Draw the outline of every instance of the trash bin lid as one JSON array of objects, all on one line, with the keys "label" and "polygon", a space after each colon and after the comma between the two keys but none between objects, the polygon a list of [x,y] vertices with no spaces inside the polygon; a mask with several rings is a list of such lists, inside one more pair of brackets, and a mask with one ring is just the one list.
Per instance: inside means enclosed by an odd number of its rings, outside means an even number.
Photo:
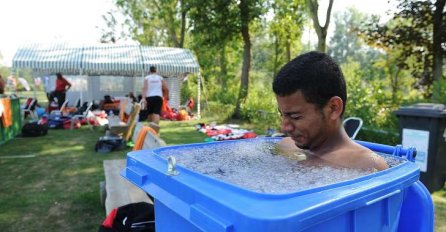
[{"label": "trash bin lid", "polygon": [[418,103],[413,105],[400,107],[397,111],[393,112],[398,116],[410,116],[427,117],[442,118],[446,117],[446,108],[444,104],[426,103]]}]

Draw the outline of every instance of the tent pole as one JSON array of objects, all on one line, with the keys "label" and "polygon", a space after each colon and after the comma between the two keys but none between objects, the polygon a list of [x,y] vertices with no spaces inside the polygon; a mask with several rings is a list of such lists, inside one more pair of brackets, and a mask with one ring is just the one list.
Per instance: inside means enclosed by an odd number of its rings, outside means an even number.
[{"label": "tent pole", "polygon": [[[144,68],[142,68],[141,73],[142,81],[143,79],[143,85],[144,83],[144,76],[145,78],[144,73]],[[142,99],[145,98],[144,93],[142,93],[142,88],[143,87],[139,86],[140,87],[139,91],[141,91],[141,95]],[[137,93],[135,90],[135,95]],[[136,96],[138,96],[137,94]]]},{"label": "tent pole", "polygon": [[37,99],[36,88],[36,78],[34,76],[34,72],[32,73],[33,83],[33,87],[34,99]]},{"label": "tent pole", "polygon": [[198,88],[197,105],[197,116],[199,120],[201,117],[201,74],[199,71],[197,80],[198,84]]},{"label": "tent pole", "polygon": [[[83,102],[83,89],[81,88],[79,88],[80,96],[79,95],[80,101],[80,106],[82,106]],[[80,72],[79,70],[81,81],[83,78],[83,71],[81,67]],[[82,84],[82,81],[81,82]]]}]

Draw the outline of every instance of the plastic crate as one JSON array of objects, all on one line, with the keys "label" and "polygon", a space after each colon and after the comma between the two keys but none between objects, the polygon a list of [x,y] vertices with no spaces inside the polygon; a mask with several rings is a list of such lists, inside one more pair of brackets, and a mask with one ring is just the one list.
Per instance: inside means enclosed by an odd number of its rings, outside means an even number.
[{"label": "plastic crate", "polygon": [[[132,152],[128,154],[126,169],[120,174],[155,198],[156,231],[210,231],[214,232],[247,231],[318,231],[374,231],[433,231],[433,204],[429,193],[419,180],[419,168],[412,162],[405,162],[389,169],[351,180],[316,188],[285,194],[267,194],[250,191],[192,171],[177,164],[178,175],[170,175],[166,173],[168,160],[156,154],[167,149],[182,149],[192,146],[211,146],[215,143],[182,145]],[[363,142],[358,142],[378,152],[413,159],[414,150]],[[239,141],[226,141],[221,143],[236,143]]]}]

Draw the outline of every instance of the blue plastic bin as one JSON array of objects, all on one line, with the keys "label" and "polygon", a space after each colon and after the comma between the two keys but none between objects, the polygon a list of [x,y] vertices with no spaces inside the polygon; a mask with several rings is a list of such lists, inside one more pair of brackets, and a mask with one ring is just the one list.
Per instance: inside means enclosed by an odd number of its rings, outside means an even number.
[{"label": "blue plastic bin", "polygon": [[[237,143],[237,140],[211,143],[175,146],[132,152],[128,153],[127,166],[121,173],[124,177],[154,197],[156,228],[157,232],[170,231],[208,231],[213,232],[266,231],[294,232],[299,231],[357,231],[361,232],[394,231],[433,231],[434,219],[433,204],[429,193],[419,180],[419,168],[412,162],[405,162],[389,169],[351,180],[330,185],[286,194],[267,194],[250,191],[192,171],[177,164],[178,175],[167,175],[167,160],[157,154],[167,149],[182,149],[193,146],[211,146],[217,143]],[[415,150],[357,141],[361,144],[379,153],[391,154],[412,160]]]}]

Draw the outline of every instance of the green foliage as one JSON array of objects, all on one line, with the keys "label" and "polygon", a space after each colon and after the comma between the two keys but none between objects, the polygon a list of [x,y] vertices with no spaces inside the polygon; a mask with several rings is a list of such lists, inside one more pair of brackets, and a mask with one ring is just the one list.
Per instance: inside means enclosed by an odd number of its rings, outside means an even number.
[{"label": "green foliage", "polygon": [[437,103],[445,104],[446,102],[446,81],[442,78],[433,82],[433,90],[432,99],[431,97],[432,102]]},{"label": "green foliage", "polygon": [[280,125],[280,117],[277,110],[277,104],[274,96],[271,91],[265,92],[264,89],[257,88],[255,89],[251,89],[250,93],[246,101],[242,105],[241,112],[242,118],[256,125],[257,129],[264,130],[269,129],[267,128],[279,129]]},{"label": "green foliage", "polygon": [[[115,0],[115,2],[118,7],[126,17],[126,25],[129,29],[131,38],[145,45],[179,47],[183,47],[186,34],[186,16],[188,12],[188,9],[185,5],[189,2],[185,0],[158,0],[154,1],[136,0],[129,1],[125,0]],[[104,17],[109,27],[114,28],[117,24],[113,22],[114,16]],[[105,35],[103,32],[103,38],[107,38],[107,33],[105,30]],[[114,36],[113,30],[110,35]]]},{"label": "green foliage", "polygon": [[370,61],[380,55],[380,52],[372,49],[365,45],[361,38],[358,35],[358,31],[362,23],[369,20],[369,16],[360,12],[354,8],[349,8],[342,12],[334,14],[335,29],[333,37],[331,37],[329,46],[328,47],[328,54],[334,58],[334,60],[341,64],[343,63],[347,63],[349,59],[355,60],[361,64],[361,68],[370,64]]},{"label": "green foliage", "polygon": [[423,91],[425,96],[430,97],[433,81],[439,79],[441,76],[434,76],[436,70],[441,68],[442,61],[445,57],[445,53],[441,46],[446,40],[444,29],[441,29],[441,22],[445,22],[446,16],[444,13],[436,15],[435,11],[443,12],[444,6],[444,1],[422,1],[400,0],[397,6],[398,10],[391,21],[381,26],[378,18],[373,18],[361,31],[362,36],[367,40],[370,45],[384,49],[387,53],[391,54],[395,52],[399,54],[394,63],[400,68],[411,72],[412,76],[418,79],[416,87]]},{"label": "green foliage", "polygon": [[6,79],[11,73],[10,68],[0,65],[0,73],[3,78],[4,81],[6,81]]},{"label": "green foliage", "polygon": [[[364,127],[369,129],[363,131],[358,135],[358,139],[368,141],[389,144],[394,142],[398,144],[398,121],[393,112],[399,108],[403,104],[409,104],[421,99],[420,93],[412,89],[411,86],[413,79],[406,75],[402,72],[399,77],[400,81],[396,85],[392,85],[389,70],[385,69],[383,70],[385,74],[384,78],[377,76],[365,77],[365,73],[373,73],[375,72],[365,70],[355,61],[349,60],[348,63],[341,65],[347,83],[348,95],[347,105],[344,117],[354,116],[362,118],[364,122]],[[382,62],[386,63],[386,60],[377,60],[374,65],[367,68],[372,69],[381,68]]]},{"label": "green foliage", "polygon": [[234,104],[224,104],[218,101],[205,101],[203,105],[203,109],[202,116],[208,118],[214,118],[221,122],[229,119],[233,113],[235,107]]},{"label": "green foliage", "polygon": [[303,31],[303,25],[307,15],[301,13],[306,11],[305,10],[306,5],[304,0],[285,1],[286,0],[277,0],[272,2],[271,6],[274,16],[269,23],[269,33],[273,39],[273,43],[271,44],[273,51],[273,55],[269,60],[274,75],[278,72],[279,66],[293,59],[292,54],[296,54],[299,49],[300,42]]},{"label": "green foliage", "polygon": [[394,146],[394,145],[401,144],[400,137],[399,139],[399,134],[392,130],[391,132],[384,130],[363,127],[359,132],[356,138],[355,139],[357,140],[366,141],[383,144]]}]

